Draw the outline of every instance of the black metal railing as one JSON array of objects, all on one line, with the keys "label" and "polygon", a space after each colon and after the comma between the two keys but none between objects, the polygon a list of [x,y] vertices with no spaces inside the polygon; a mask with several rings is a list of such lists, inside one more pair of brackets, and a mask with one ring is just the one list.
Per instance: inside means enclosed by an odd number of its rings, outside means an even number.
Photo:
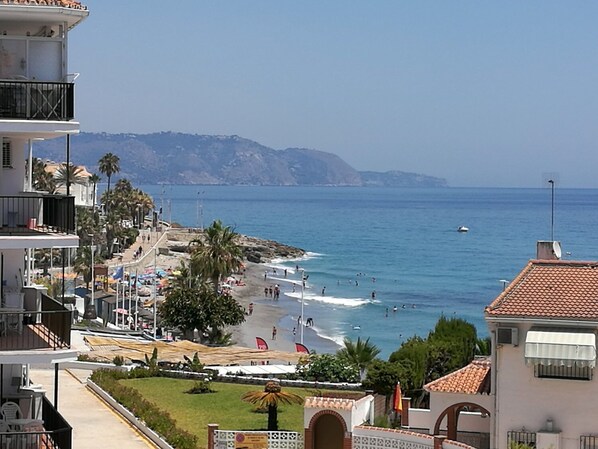
[{"label": "black metal railing", "polygon": [[536,448],[536,433],[523,430],[520,431],[508,431],[507,434],[508,449],[514,449],[518,447],[523,447]]},{"label": "black metal railing", "polygon": [[581,436],[580,437],[580,449],[598,449],[598,435],[583,435]]},{"label": "black metal railing", "polygon": [[43,349],[69,349],[70,343],[72,312],[50,297],[42,294],[42,311],[35,311],[4,308],[0,310],[0,351]]},{"label": "black metal railing", "polygon": [[0,196],[0,226],[3,232],[15,233],[22,232],[27,229],[45,232],[75,233],[75,200],[74,196],[56,195],[21,195],[17,196]]},{"label": "black metal railing", "polygon": [[40,420],[34,424],[26,425],[21,429],[12,429],[0,430],[0,448],[19,449],[43,448],[46,449],[72,449],[72,428],[47,399],[43,396],[42,403],[42,416]]},{"label": "black metal railing", "polygon": [[41,120],[66,121],[74,119],[74,83],[23,81],[0,81],[0,119]]}]

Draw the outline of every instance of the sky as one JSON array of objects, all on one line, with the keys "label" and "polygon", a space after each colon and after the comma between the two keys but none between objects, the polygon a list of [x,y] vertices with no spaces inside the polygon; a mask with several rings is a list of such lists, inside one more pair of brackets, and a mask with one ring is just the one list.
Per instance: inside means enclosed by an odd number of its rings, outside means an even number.
[{"label": "sky", "polygon": [[276,0],[176,0],[82,0],[90,9],[90,17],[69,34],[69,71],[80,73],[77,83],[77,115],[83,132],[144,133],[171,131],[198,134],[239,135],[276,149],[299,147],[335,153],[357,170],[400,170],[445,178],[453,187],[547,187],[547,179],[554,177],[561,187],[597,188],[598,180],[598,2],[510,1],[491,2],[447,0],[430,1]]}]

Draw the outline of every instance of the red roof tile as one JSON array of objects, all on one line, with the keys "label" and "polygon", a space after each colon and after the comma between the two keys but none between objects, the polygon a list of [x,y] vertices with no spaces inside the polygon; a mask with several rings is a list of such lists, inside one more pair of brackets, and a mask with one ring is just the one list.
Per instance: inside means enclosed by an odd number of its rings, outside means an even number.
[{"label": "red roof tile", "polygon": [[489,359],[476,359],[466,366],[441,378],[429,383],[424,386],[425,390],[431,392],[439,392],[468,394],[490,394],[490,377],[491,363]]},{"label": "red roof tile", "polygon": [[486,318],[503,317],[590,320],[598,320],[598,262],[582,262],[551,260],[532,260],[528,264],[503,292],[485,309]]}]

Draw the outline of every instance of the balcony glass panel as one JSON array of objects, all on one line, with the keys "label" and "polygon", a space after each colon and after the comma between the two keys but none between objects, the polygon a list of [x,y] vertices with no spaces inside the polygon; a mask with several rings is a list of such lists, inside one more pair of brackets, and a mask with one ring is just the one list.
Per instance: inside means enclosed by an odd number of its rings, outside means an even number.
[{"label": "balcony glass panel", "polygon": [[67,83],[2,80],[0,84],[0,119],[39,120],[67,121],[74,119],[74,83]]}]

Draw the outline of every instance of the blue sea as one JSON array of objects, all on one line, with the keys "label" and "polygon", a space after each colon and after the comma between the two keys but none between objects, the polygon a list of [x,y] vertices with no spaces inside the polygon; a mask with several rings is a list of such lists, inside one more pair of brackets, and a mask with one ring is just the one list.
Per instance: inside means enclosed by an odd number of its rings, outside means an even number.
[{"label": "blue sea", "polygon": [[[479,336],[487,336],[483,310],[517,274],[536,253],[536,241],[554,239],[562,242],[563,259],[598,260],[598,190],[556,189],[554,199],[554,228],[552,222],[551,189],[447,188],[443,189],[395,188],[276,187],[143,185],[142,189],[153,196],[157,207],[162,207],[164,218],[192,227],[207,226],[217,218],[244,234],[277,241],[302,248],[309,253],[305,260],[273,263],[278,273],[270,279],[283,288],[279,303],[288,313],[278,324],[280,331],[290,332],[301,312],[301,288],[288,281],[300,281],[295,269],[298,264],[309,277],[304,295],[304,318],[313,317],[314,326],[305,339],[309,349],[329,350],[345,338],[370,338],[386,357],[412,335],[426,336],[441,315],[464,318],[477,326]],[[461,224],[471,229],[466,233],[456,232]],[[286,281],[282,274],[285,266],[289,272]],[[314,330],[323,340],[312,338]]]}]

